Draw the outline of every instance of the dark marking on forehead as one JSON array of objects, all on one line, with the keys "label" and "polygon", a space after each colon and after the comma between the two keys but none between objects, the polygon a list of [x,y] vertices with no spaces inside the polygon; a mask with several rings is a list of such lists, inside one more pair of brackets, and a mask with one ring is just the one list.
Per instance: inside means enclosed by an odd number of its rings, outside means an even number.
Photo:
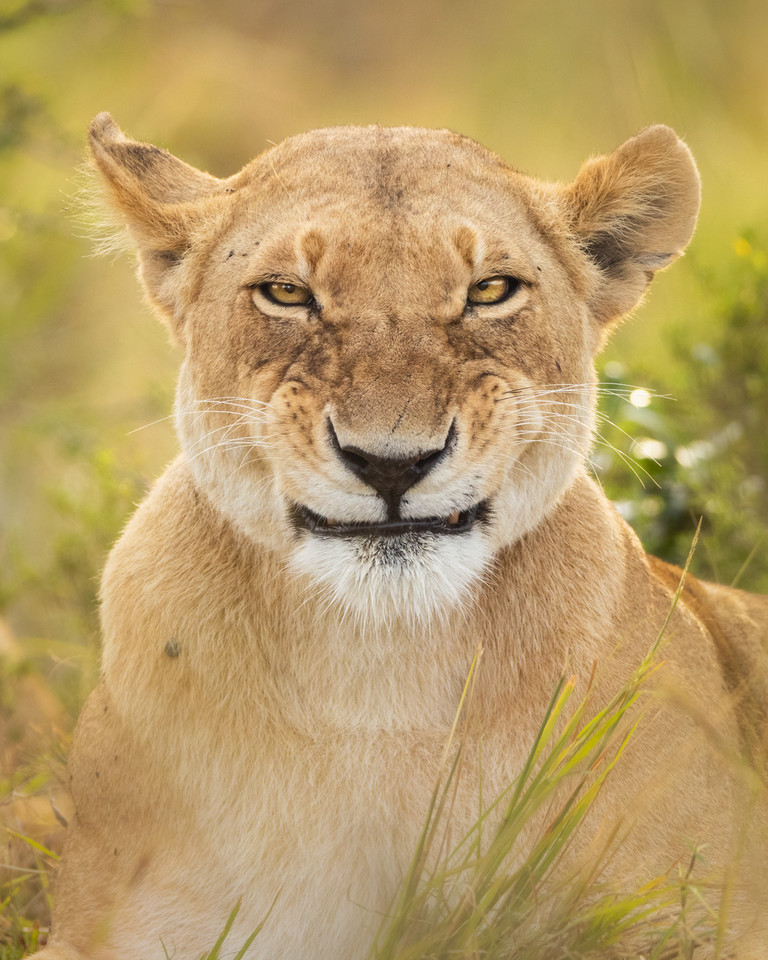
[{"label": "dark marking on forehead", "polygon": [[466,225],[462,225],[457,229],[454,237],[454,241],[457,249],[464,262],[470,269],[474,269],[476,256],[477,237],[475,231]]},{"label": "dark marking on forehead", "polygon": [[325,251],[325,240],[317,229],[310,229],[301,238],[299,242],[300,249],[308,264],[310,271],[315,272],[320,261]]},{"label": "dark marking on forehead", "polygon": [[401,152],[387,142],[374,153],[374,162],[375,166],[372,172],[372,191],[375,201],[387,210],[399,208],[405,195],[405,186],[402,168],[402,162],[403,158]]}]

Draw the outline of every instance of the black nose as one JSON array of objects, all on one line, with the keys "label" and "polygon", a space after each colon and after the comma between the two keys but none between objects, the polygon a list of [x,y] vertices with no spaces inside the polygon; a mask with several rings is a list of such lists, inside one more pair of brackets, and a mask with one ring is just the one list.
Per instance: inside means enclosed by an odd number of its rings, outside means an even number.
[{"label": "black nose", "polygon": [[388,520],[399,519],[398,505],[403,494],[420,480],[442,460],[453,443],[455,434],[455,422],[452,422],[443,446],[438,449],[420,451],[410,458],[394,459],[380,457],[356,446],[346,445],[342,446],[338,439],[333,425],[329,419],[329,432],[331,444],[343,461],[346,467],[379,493],[387,505]]}]

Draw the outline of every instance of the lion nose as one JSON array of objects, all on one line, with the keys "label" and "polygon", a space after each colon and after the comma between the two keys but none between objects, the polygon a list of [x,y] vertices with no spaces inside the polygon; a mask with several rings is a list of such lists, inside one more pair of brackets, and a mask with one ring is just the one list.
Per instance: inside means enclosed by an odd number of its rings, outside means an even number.
[{"label": "lion nose", "polygon": [[333,424],[329,419],[329,431],[331,444],[347,468],[367,484],[375,489],[387,505],[388,519],[397,519],[399,502],[403,494],[439,464],[453,444],[456,423],[452,423],[442,447],[425,451],[419,451],[407,458],[389,458],[379,456],[357,446],[344,444],[339,441]]}]

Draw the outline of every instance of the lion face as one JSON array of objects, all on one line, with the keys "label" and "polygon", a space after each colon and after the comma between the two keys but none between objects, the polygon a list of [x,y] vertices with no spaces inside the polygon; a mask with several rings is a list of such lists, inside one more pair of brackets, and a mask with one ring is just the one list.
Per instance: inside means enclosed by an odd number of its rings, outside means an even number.
[{"label": "lion face", "polygon": [[[667,180],[640,204],[634,180],[610,219],[604,208],[611,199],[604,169],[595,188],[607,196],[598,210],[583,181],[596,178],[587,167],[569,189],[542,185],[511,170],[476,143],[444,131],[370,128],[320,131],[297,137],[262,155],[229,181],[217,181],[152,148],[126,140],[107,119],[94,126],[94,153],[139,245],[144,282],[187,349],[176,402],[180,441],[200,489],[245,535],[277,552],[291,570],[352,616],[383,622],[431,618],[466,601],[500,550],[524,536],[556,505],[588,453],[593,425],[593,357],[605,323],[635,303],[655,269],[667,262],[682,244],[657,228],[663,215],[680,235],[681,202]],[[669,152],[669,135],[696,181],[688,150],[665,128],[651,128],[665,143],[642,144],[637,165]],[[692,229],[698,181],[684,211]],[[153,222],[140,210],[137,199],[152,210]],[[626,156],[613,166],[626,172]]]}]

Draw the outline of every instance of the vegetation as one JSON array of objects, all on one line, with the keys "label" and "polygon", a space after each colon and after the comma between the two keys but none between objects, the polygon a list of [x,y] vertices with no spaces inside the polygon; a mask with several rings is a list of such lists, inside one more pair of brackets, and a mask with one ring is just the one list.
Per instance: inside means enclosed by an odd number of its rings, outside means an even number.
[{"label": "vegetation", "polygon": [[704,521],[701,545],[693,564],[698,576],[768,594],[768,436],[763,427],[768,404],[768,255],[755,238],[740,237],[733,243],[738,255],[729,272],[703,278],[709,290],[716,322],[705,340],[676,335],[672,348],[686,369],[685,391],[676,401],[658,374],[645,380],[643,388],[621,390],[615,382],[631,375],[632,365],[610,360],[602,367],[606,388],[602,410],[605,420],[600,430],[607,442],[597,445],[593,465],[608,494],[634,526],[648,551],[680,565],[700,518]]},{"label": "vegetation", "polygon": [[[15,960],[44,936],[49,914],[48,880],[60,849],[62,820],[69,815],[64,763],[75,716],[96,675],[98,654],[97,585],[102,560],[128,514],[175,449],[169,421],[177,356],[165,344],[163,330],[141,305],[128,262],[95,262],[75,212],[84,132],[92,114],[109,108],[131,134],[168,145],[191,162],[224,176],[274,139],[328,123],[408,123],[453,127],[474,136],[524,168],[559,179],[571,176],[585,155],[614,146],[644,123],[667,121],[688,138],[701,165],[705,191],[700,229],[687,257],[656,282],[648,305],[616,334],[599,364],[604,421],[593,457],[595,474],[653,552],[682,564],[700,517],[704,524],[692,568],[696,574],[768,593],[768,433],[768,242],[764,160],[768,146],[768,73],[764,53],[768,8],[758,0],[681,0],[676,4],[551,0],[543,4],[480,0],[471,10],[451,0],[361,4],[348,0],[221,0],[215,6],[196,0],[0,0],[0,825],[5,831],[0,880],[0,960]],[[564,956],[583,957],[624,949],[611,935],[664,937],[656,921],[668,918],[670,956],[688,956],[686,906],[671,915],[661,904],[688,889],[684,878],[662,878],[643,891],[598,891],[598,899],[583,898],[580,883],[547,902]],[[415,860],[406,916],[430,916],[431,944],[424,944],[425,927],[383,927],[375,959],[438,956],[550,956],[530,938],[523,953],[501,953],[488,932],[457,921],[462,900],[448,900]],[[470,837],[467,846],[453,851],[449,879],[485,876],[484,896],[509,897],[532,877],[483,874]],[[423,844],[433,843],[455,774],[448,773],[431,813]],[[547,756],[573,757],[581,742],[552,735]],[[566,716],[567,685],[553,700],[553,714]],[[604,774],[585,778],[574,810]],[[603,770],[618,756],[620,740],[605,755]],[[513,915],[523,926],[526,899]],[[527,887],[543,897],[546,881]]]},{"label": "vegetation", "polygon": [[[410,870],[372,948],[369,960],[476,960],[551,960],[556,957],[603,960],[635,957],[688,957],[696,946],[717,942],[717,919],[702,890],[690,880],[697,853],[678,875],[649,878],[638,890],[624,891],[601,875],[619,843],[616,834],[594,846],[580,867],[564,873],[560,863],[641,718],[635,715],[647,677],[653,668],[656,644],[627,685],[608,706],[589,719],[589,696],[575,707],[569,706],[575,682],[563,680],[554,694],[522,772],[503,797],[494,800],[462,840],[439,859],[449,835],[453,790],[461,772],[462,744],[446,777],[438,783]],[[519,845],[527,829],[544,815],[548,825],[521,857]]]}]

